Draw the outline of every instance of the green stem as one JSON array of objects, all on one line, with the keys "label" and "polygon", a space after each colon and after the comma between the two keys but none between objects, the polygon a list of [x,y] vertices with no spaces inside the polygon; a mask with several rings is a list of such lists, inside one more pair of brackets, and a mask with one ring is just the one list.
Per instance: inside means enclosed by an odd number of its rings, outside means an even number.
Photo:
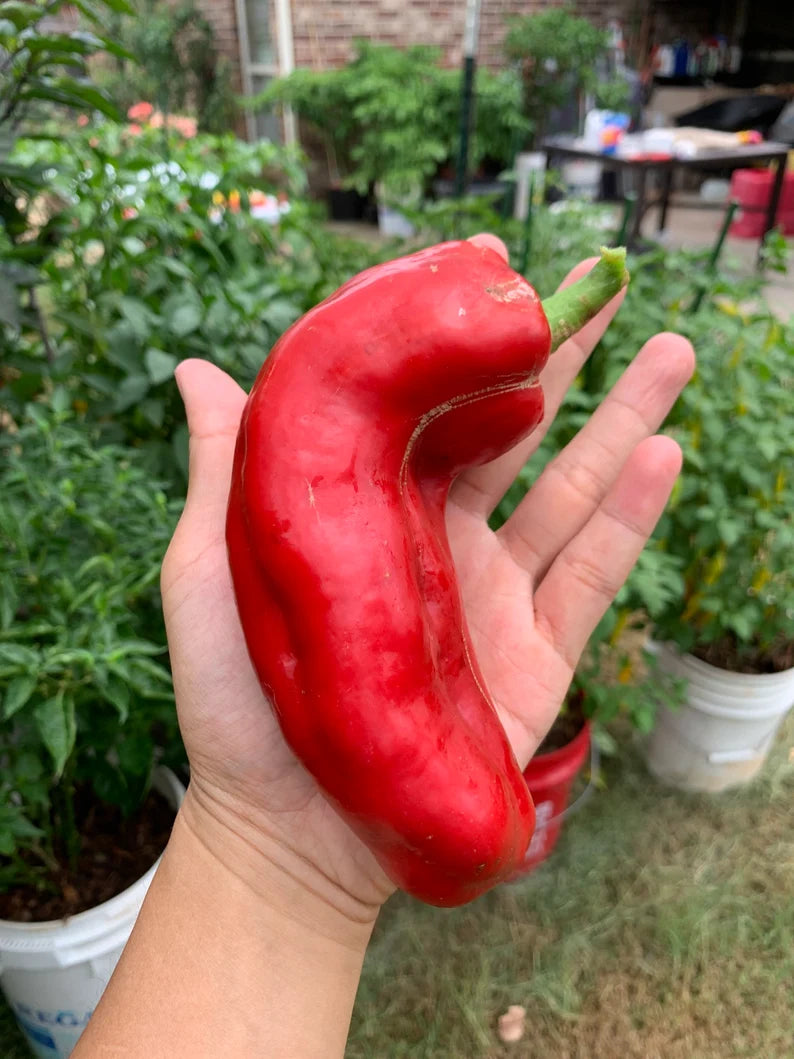
[{"label": "green stem", "polygon": [[552,333],[552,351],[556,350],[563,342],[578,331],[604,307],[629,282],[629,274],[626,268],[626,249],[621,247],[612,249],[601,247],[601,257],[591,271],[570,286],[558,291],[542,302]]}]

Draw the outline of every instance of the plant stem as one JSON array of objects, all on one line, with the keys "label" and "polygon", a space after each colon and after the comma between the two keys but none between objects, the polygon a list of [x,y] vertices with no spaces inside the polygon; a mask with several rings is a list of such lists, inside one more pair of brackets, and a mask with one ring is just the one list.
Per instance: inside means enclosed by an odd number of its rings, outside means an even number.
[{"label": "plant stem", "polygon": [[604,307],[629,282],[629,274],[626,268],[626,249],[620,248],[601,248],[601,257],[591,271],[570,286],[558,291],[542,302],[552,333],[552,351],[556,350],[565,340],[578,331]]}]

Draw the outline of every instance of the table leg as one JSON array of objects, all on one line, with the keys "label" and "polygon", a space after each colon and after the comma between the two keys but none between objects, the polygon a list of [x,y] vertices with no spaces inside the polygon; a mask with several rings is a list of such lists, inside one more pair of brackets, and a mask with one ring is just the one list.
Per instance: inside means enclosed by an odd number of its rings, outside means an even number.
[{"label": "table leg", "polygon": [[775,227],[776,218],[782,192],[787,164],[787,155],[781,155],[776,161],[775,177],[770,198],[765,227],[759,243],[758,262],[759,268],[761,264],[763,246],[766,235]]},{"label": "table leg", "polygon": [[781,156],[777,161],[775,174],[775,178],[770,199],[764,236],[775,226],[776,217],[780,201],[784,180],[787,160],[787,156]]},{"label": "table leg", "polygon": [[673,171],[673,166],[667,166],[662,173],[661,193],[659,213],[657,229],[659,233],[663,232],[666,227],[670,196],[672,191]]},{"label": "table leg", "polygon": [[630,246],[639,245],[641,224],[646,208],[647,168],[643,165],[639,165],[636,170],[637,181],[636,186],[636,203],[627,241]]}]

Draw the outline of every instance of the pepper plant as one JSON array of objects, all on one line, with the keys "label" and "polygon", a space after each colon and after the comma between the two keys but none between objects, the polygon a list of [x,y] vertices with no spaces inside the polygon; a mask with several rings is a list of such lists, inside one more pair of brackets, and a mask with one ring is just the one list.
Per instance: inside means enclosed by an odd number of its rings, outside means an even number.
[{"label": "pepper plant", "polygon": [[[77,408],[93,422],[101,424],[105,439],[145,445],[157,474],[171,477],[187,458],[184,414],[172,377],[178,360],[192,356],[213,360],[247,386],[276,338],[289,324],[353,272],[378,255],[320,231],[313,207],[301,198],[305,174],[298,155],[266,141],[248,145],[230,135],[184,137],[177,132],[144,126],[134,130],[110,123],[75,126],[59,146],[37,140],[21,141],[14,154],[21,166],[52,164],[51,189],[61,226],[61,239],[49,252],[42,271],[46,284],[47,318],[16,333],[6,331],[7,353],[0,371],[13,414],[54,382],[67,386]],[[257,202],[268,216],[258,218]]]},{"label": "pepper plant", "polygon": [[73,864],[81,843],[73,812],[76,792],[81,789],[129,814],[144,801],[156,761],[177,764],[185,759],[176,719],[159,593],[159,566],[178,515],[177,506],[151,478],[137,449],[96,445],[96,433],[68,411],[69,394],[57,388],[50,406],[31,404],[17,431],[0,433],[0,856],[0,890],[27,884],[48,889],[59,866]]}]

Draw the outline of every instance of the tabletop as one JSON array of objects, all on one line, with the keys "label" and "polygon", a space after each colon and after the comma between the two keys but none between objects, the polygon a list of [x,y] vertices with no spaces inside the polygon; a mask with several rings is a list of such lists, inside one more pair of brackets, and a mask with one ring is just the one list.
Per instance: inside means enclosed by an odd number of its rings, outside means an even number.
[{"label": "tabletop", "polygon": [[607,154],[596,148],[588,146],[580,139],[572,136],[554,136],[544,140],[541,146],[546,153],[557,153],[604,163],[618,167],[661,168],[676,166],[693,167],[713,166],[737,167],[742,164],[783,159],[794,149],[789,145],[773,141],[766,141],[756,144],[737,145],[733,148],[703,149],[691,157],[681,156],[665,152],[653,151],[633,156],[623,156],[619,154]]}]

